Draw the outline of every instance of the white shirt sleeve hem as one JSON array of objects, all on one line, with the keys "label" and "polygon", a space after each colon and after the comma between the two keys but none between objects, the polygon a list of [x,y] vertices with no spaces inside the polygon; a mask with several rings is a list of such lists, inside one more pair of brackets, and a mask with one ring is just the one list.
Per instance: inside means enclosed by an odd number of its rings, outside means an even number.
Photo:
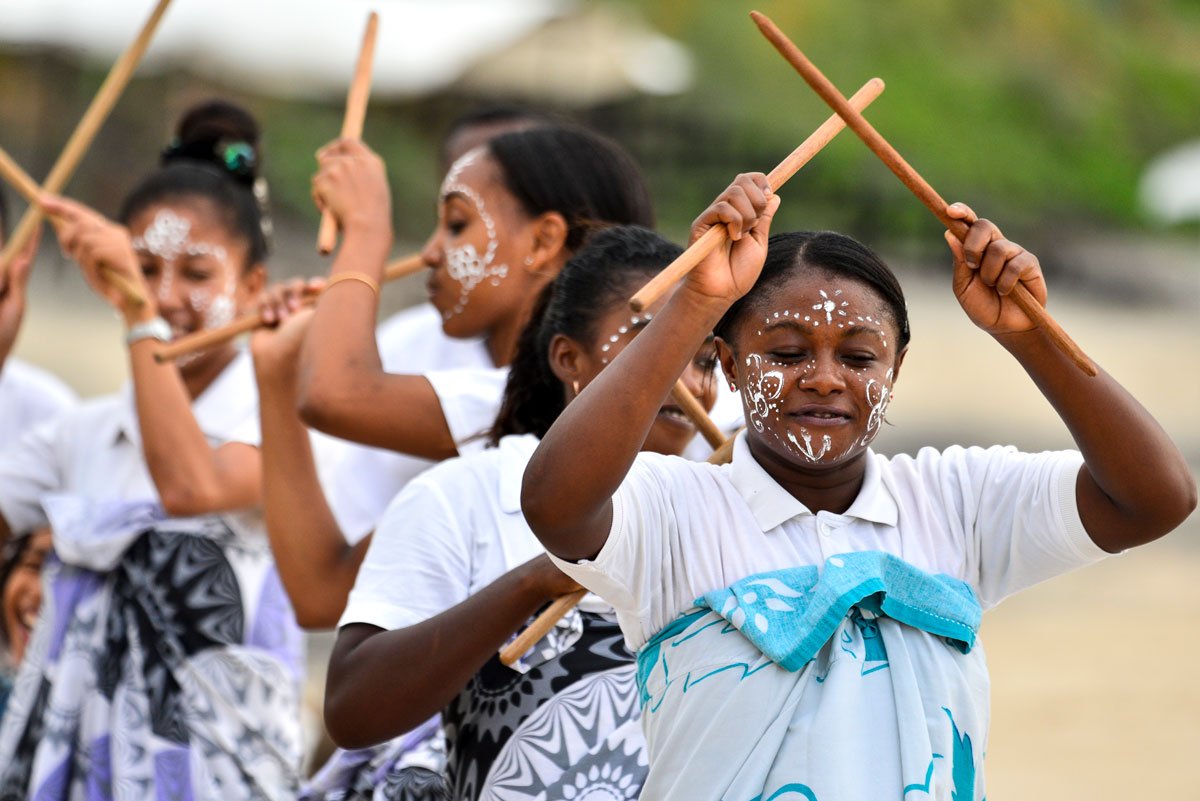
[{"label": "white shirt sleeve hem", "polygon": [[1079,472],[1082,466],[1082,459],[1076,460],[1065,460],[1059,465],[1054,488],[1055,494],[1055,504],[1059,526],[1066,542],[1080,559],[1086,564],[1113,555],[1098,546],[1091,538],[1084,526],[1079,513],[1076,489]]},{"label": "white shirt sleeve hem", "polygon": [[409,610],[386,603],[374,601],[355,601],[351,599],[337,624],[338,629],[350,624],[363,623],[375,626],[385,630],[396,630],[420,623],[425,619]]}]

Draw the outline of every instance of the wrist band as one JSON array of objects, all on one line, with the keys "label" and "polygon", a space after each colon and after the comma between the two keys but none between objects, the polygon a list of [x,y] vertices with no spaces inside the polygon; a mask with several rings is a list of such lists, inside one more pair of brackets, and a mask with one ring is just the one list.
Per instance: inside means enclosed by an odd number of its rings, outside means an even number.
[{"label": "wrist band", "polygon": [[170,326],[160,315],[148,320],[136,323],[127,330],[125,337],[126,346],[130,346],[143,339],[152,338],[162,342],[169,342],[172,338],[172,331]]},{"label": "wrist band", "polygon": [[344,281],[357,281],[362,283],[369,287],[377,298],[379,297],[380,289],[378,282],[365,273],[357,271],[343,271],[336,274],[327,281],[324,289],[327,290],[339,282]]}]

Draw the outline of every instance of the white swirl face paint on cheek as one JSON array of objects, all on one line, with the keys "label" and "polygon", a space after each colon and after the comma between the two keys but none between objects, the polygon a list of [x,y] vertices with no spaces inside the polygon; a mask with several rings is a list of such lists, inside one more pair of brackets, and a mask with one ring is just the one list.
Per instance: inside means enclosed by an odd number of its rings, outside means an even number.
[{"label": "white swirl face paint on cheek", "polygon": [[746,379],[743,383],[743,404],[748,420],[758,433],[764,432],[766,425],[772,414],[778,412],[778,401],[782,395],[784,383],[782,371],[764,369],[765,361],[762,354],[752,353],[746,358],[747,374]]},{"label": "white swirl face paint on cheek", "polygon": [[874,379],[869,379],[865,387],[866,401],[870,407],[870,411],[864,436],[858,441],[861,446],[866,446],[879,434],[891,397],[890,385],[895,371],[889,367],[883,382],[879,382]]},{"label": "white swirl face paint on cheek", "polygon": [[441,198],[453,192],[462,195],[471,201],[485,227],[488,242],[481,256],[476,247],[470,243],[446,249],[447,271],[451,278],[460,284],[460,296],[454,307],[443,315],[445,320],[463,312],[469,300],[470,293],[484,280],[489,280],[494,287],[508,274],[508,266],[504,264],[493,264],[499,243],[494,220],[487,211],[482,196],[471,187],[463,183],[460,178],[462,171],[477,160],[478,155],[481,151],[477,149],[462,156],[448,171],[441,189]]}]

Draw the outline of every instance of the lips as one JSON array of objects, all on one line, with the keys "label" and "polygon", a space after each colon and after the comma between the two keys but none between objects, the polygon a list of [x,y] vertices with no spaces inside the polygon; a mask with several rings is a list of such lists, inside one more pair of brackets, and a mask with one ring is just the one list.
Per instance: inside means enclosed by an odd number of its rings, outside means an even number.
[{"label": "lips", "polygon": [[694,425],[681,408],[672,404],[668,404],[663,406],[659,411],[657,417],[662,420],[670,424],[693,429]]},{"label": "lips", "polygon": [[845,425],[850,423],[854,417],[848,412],[835,406],[825,405],[817,405],[809,404],[787,415],[803,425],[816,427]]}]

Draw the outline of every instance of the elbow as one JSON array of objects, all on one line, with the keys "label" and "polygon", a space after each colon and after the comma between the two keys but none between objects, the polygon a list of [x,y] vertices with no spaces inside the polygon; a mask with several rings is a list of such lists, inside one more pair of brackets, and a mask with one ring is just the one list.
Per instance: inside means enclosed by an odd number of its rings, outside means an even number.
[{"label": "elbow", "polygon": [[343,693],[335,692],[332,688],[327,688],[323,711],[325,728],[333,742],[340,748],[351,750],[369,747],[376,741],[367,734],[360,718],[356,721],[356,711],[351,703],[342,697]]},{"label": "elbow", "polygon": [[159,487],[159,498],[162,508],[169,517],[189,517],[212,513],[220,510],[216,493],[199,486]]}]

